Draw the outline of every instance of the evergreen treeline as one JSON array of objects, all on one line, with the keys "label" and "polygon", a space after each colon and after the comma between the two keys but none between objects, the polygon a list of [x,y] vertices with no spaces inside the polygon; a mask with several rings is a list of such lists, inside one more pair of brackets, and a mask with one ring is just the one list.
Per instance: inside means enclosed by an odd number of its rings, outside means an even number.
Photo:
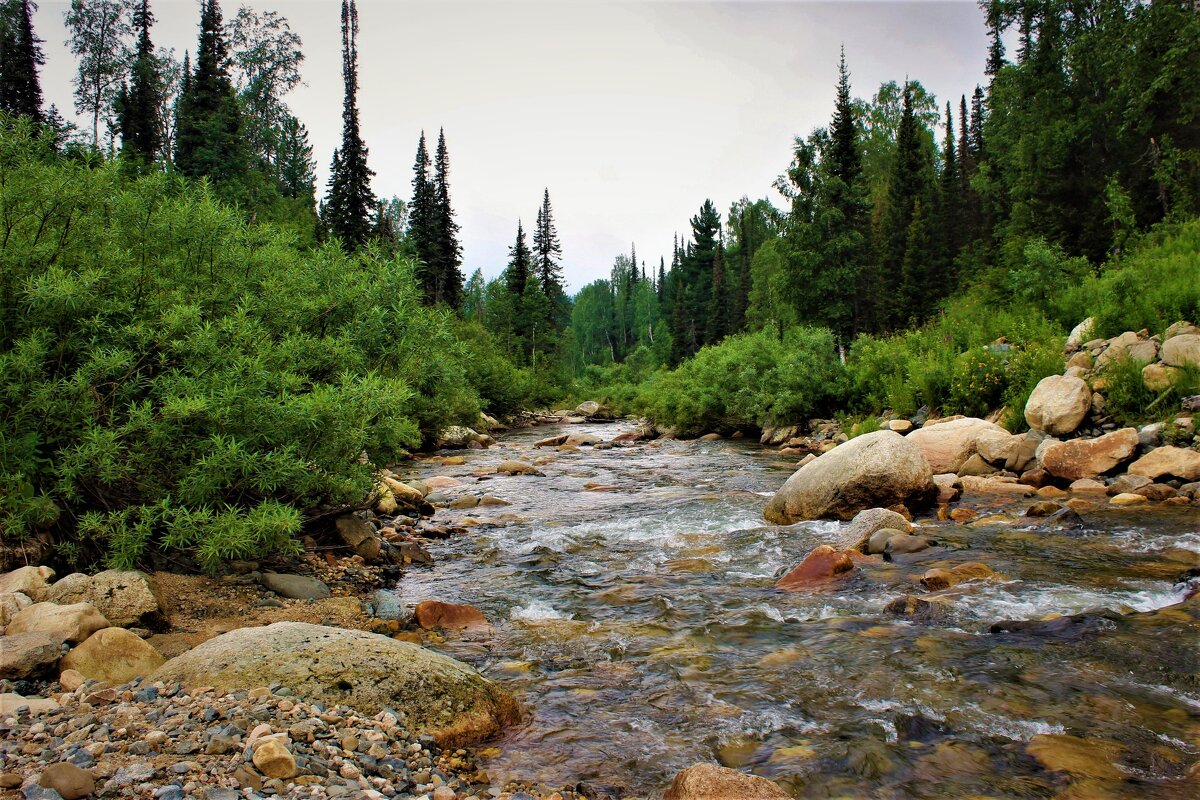
[{"label": "evergreen treeline", "polygon": [[[709,200],[691,220],[690,236],[673,246],[670,266],[657,278],[620,255],[611,280],[594,282],[579,293],[572,322],[575,368],[623,362],[644,347],[655,356],[649,366],[674,365],[730,334],[767,329],[780,337],[794,325],[818,325],[831,330],[842,353],[858,336],[898,331],[933,318],[956,291],[982,282],[1002,292],[1050,278],[1032,252],[1047,245],[1060,261],[1083,257],[1096,264],[1121,253],[1130,235],[1166,220],[1184,220],[1200,211],[1200,16],[1191,0],[1144,3],[1127,0],[986,0],[982,4],[989,28],[988,86],[977,86],[942,106],[917,80],[884,83],[869,99],[854,99],[845,54],[839,64],[830,124],[796,140],[791,164],[776,184],[788,205],[778,211],[766,201],[736,203],[723,221]],[[650,319],[666,321],[667,344],[643,323]],[[1002,43],[1016,32],[1019,51],[1009,60]],[[640,355],[634,373],[643,374],[646,358]]]}]

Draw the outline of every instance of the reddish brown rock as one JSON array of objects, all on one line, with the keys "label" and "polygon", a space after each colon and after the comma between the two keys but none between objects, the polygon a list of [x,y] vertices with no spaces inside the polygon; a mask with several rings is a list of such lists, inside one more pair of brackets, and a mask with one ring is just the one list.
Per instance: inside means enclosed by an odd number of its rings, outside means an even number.
[{"label": "reddish brown rock", "polygon": [[798,591],[822,586],[833,579],[854,569],[854,560],[846,551],[839,551],[828,545],[821,545],[809,553],[803,561],[777,582],[776,588],[786,591]]},{"label": "reddish brown rock", "polygon": [[1077,439],[1066,441],[1048,439],[1038,448],[1038,462],[1040,467],[1056,477],[1071,481],[1098,476],[1108,472],[1132,457],[1139,443],[1136,429],[1129,427],[1092,439]]},{"label": "reddish brown rock", "polygon": [[415,611],[415,620],[420,627],[428,629],[437,628],[447,628],[454,629],[487,627],[487,622],[482,612],[470,605],[445,603],[437,600],[425,600],[417,604]]}]

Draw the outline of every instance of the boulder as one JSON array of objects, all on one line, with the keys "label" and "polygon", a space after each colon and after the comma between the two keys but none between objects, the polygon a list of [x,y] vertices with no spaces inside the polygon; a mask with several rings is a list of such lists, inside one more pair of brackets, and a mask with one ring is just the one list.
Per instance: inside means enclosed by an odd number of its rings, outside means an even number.
[{"label": "boulder", "polygon": [[424,600],[417,604],[414,614],[414,618],[418,626],[426,629],[441,628],[458,629],[487,627],[487,622],[482,612],[470,605],[445,603],[437,600]]},{"label": "boulder", "polygon": [[294,778],[299,772],[295,758],[284,744],[278,737],[271,736],[261,739],[255,743],[252,760],[254,765],[265,775],[269,778],[283,780]]},{"label": "boulder", "polygon": [[1156,361],[1158,354],[1158,343],[1152,339],[1144,338],[1137,333],[1130,331],[1108,341],[1108,347],[1096,358],[1096,370],[1102,370],[1112,363],[1122,360],[1130,360],[1144,364]]},{"label": "boulder", "polygon": [[1047,438],[1038,448],[1037,459],[1039,466],[1053,476],[1070,481],[1101,475],[1110,471],[1133,456],[1138,444],[1138,432],[1131,427],[1118,430],[1093,439],[1076,439],[1065,442]]},{"label": "boulder", "polygon": [[780,524],[789,524],[804,519],[830,518],[849,519],[863,509],[903,504],[911,508],[921,508],[932,504],[938,495],[931,470],[920,449],[911,440],[915,433],[905,437],[890,431],[877,431],[857,437],[821,456],[794,473],[767,504],[764,514],[767,520]]},{"label": "boulder", "polygon": [[35,602],[44,600],[49,589],[50,581],[55,575],[54,569],[44,566],[24,566],[0,576],[0,595],[15,592],[22,593]]},{"label": "boulder", "polygon": [[1094,360],[1088,351],[1078,351],[1068,360],[1066,366],[1068,371],[1073,370],[1078,370],[1086,373],[1090,371],[1094,365]]},{"label": "boulder", "polygon": [[595,401],[586,401],[579,404],[575,409],[575,413],[585,416],[589,416],[597,414],[602,408],[601,404]]},{"label": "boulder", "polygon": [[1088,317],[1072,329],[1067,339],[1066,345],[1070,349],[1075,349],[1080,347],[1086,342],[1090,340],[1095,327],[1095,321],[1094,317]]},{"label": "boulder", "polygon": [[514,460],[504,460],[496,468],[498,473],[512,475],[530,475],[541,476],[544,474],[531,464],[525,462]]},{"label": "boulder", "polygon": [[268,572],[261,575],[259,581],[263,586],[276,594],[289,599],[315,600],[330,597],[331,593],[327,585],[315,578],[308,576]]},{"label": "boulder", "polygon": [[986,578],[995,574],[990,568],[980,562],[967,562],[949,569],[937,568],[926,571],[919,582],[928,590],[933,591],[950,588],[958,584],[969,580]]},{"label": "boulder", "polygon": [[974,453],[962,466],[958,472],[959,477],[968,476],[984,477],[999,472],[998,468],[988,463],[979,453]]},{"label": "boulder", "polygon": [[839,551],[828,545],[821,545],[809,553],[803,561],[777,582],[776,588],[785,591],[798,591],[822,586],[831,580],[854,569],[854,562],[848,551]]},{"label": "boulder", "polygon": [[887,550],[888,542],[893,538],[910,535],[904,531],[892,528],[882,528],[872,533],[866,543],[865,547],[859,547],[868,554],[875,555],[882,554]]},{"label": "boulder", "polygon": [[338,533],[343,542],[365,561],[372,562],[380,557],[382,546],[374,528],[369,522],[354,514],[345,514],[338,517],[335,521],[335,526]]},{"label": "boulder", "polygon": [[1107,494],[1112,495],[1134,492],[1142,487],[1150,485],[1153,481],[1150,478],[1139,475],[1131,474],[1124,474],[1115,479],[1107,488]]},{"label": "boulder", "polygon": [[1031,428],[1056,436],[1066,435],[1074,432],[1086,417],[1091,407],[1092,393],[1086,382],[1079,378],[1060,375],[1052,375],[1044,378],[1038,383],[1031,394],[1024,410],[1025,419]]},{"label": "boulder", "polygon": [[152,577],[140,571],[107,570],[91,577],[78,573],[67,575],[52,586],[47,596],[49,601],[61,604],[68,604],[84,602],[92,604],[112,625],[122,627],[142,627],[158,630],[166,625],[166,617]]},{"label": "boulder", "polygon": [[460,426],[452,426],[445,429],[440,433],[436,443],[439,448],[456,449],[467,449],[472,442],[476,442],[479,434],[471,428]]},{"label": "boulder", "polygon": [[19,680],[32,678],[56,665],[62,656],[62,648],[65,638],[57,633],[42,631],[23,633],[10,633],[0,640],[3,645],[0,649],[0,679]]},{"label": "boulder", "polygon": [[138,636],[121,627],[112,627],[98,631],[63,657],[59,667],[64,670],[76,670],[88,679],[106,682],[113,685],[122,684],[134,678],[147,676],[164,663],[164,659],[160,653]]},{"label": "boulder", "polygon": [[1128,471],[1132,475],[1136,475],[1155,480],[1165,476],[1172,476],[1185,481],[1200,480],[1200,451],[1172,446],[1165,446],[1154,449],[1130,465]]},{"label": "boulder", "polygon": [[867,543],[874,534],[882,529],[890,529],[895,533],[909,533],[913,528],[912,523],[899,513],[883,508],[873,508],[860,511],[847,525],[845,541],[853,541],[856,549],[865,551]]},{"label": "boulder", "polygon": [[23,593],[17,592],[10,592],[8,593],[0,594],[0,629],[5,628],[16,614],[33,603],[31,599]]},{"label": "boulder", "polygon": [[663,795],[663,800],[787,800],[791,796],[772,781],[762,777],[750,775],[725,767],[701,763],[687,768],[678,773]]},{"label": "boulder", "polygon": [[54,634],[71,643],[80,643],[97,631],[111,626],[109,622],[95,607],[88,603],[79,603],[68,605],[59,605],[47,602],[34,604],[20,611],[10,622],[6,630],[8,635],[38,631]]},{"label": "boulder", "polygon": [[1160,363],[1152,363],[1146,365],[1142,370],[1142,380],[1145,387],[1152,392],[1161,392],[1170,389],[1176,381],[1180,372],[1179,368],[1170,366]]},{"label": "boulder", "polygon": [[403,620],[411,616],[411,611],[399,593],[384,589],[378,589],[372,594],[371,607],[376,618],[386,620]]},{"label": "boulder", "polygon": [[1089,478],[1082,478],[1072,482],[1069,487],[1071,494],[1106,494],[1107,488],[1103,482]]},{"label": "boulder", "polygon": [[930,537],[907,534],[901,534],[888,539],[884,551],[886,555],[901,555],[919,552],[937,545],[936,541]]},{"label": "boulder", "polygon": [[306,701],[334,705],[343,704],[371,716],[388,709],[397,713],[412,736],[431,735],[442,747],[475,741],[495,734],[518,719],[518,705],[506,691],[465,664],[415,645],[376,634],[294,622],[282,622],[263,627],[239,629],[211,639],[163,665],[147,680],[232,690],[245,690],[278,682]]},{"label": "boulder", "polygon": [[570,434],[561,444],[577,447],[586,446],[591,446],[599,443],[603,441],[601,437],[591,434],[578,433]]},{"label": "boulder", "polygon": [[968,459],[978,452],[978,439],[985,434],[1008,436],[1008,432],[996,424],[974,417],[961,417],[956,419],[926,425],[908,435],[907,440],[917,445],[934,473],[958,473]]},{"label": "boulder", "polygon": [[51,698],[33,697],[26,697],[16,693],[7,692],[0,694],[0,718],[14,713],[21,707],[27,708],[31,714],[37,715],[58,710],[61,706],[57,701]]},{"label": "boulder", "polygon": [[553,436],[544,438],[534,443],[533,448],[549,447],[557,447],[563,444],[567,441],[569,434],[563,434],[561,435]]},{"label": "boulder", "polygon": [[449,476],[433,476],[424,480],[424,483],[432,490],[437,490],[455,487],[461,485],[461,481],[456,478]]},{"label": "boulder", "polygon": [[964,493],[984,494],[1021,497],[1025,497],[1035,494],[1035,488],[1025,484],[1012,482],[996,478],[991,478],[966,475],[960,477],[961,485]]},{"label": "boulder", "polygon": [[95,780],[92,774],[69,762],[64,761],[50,765],[39,776],[38,785],[44,788],[53,789],[64,800],[77,800],[94,793],[96,789]]},{"label": "boulder", "polygon": [[1175,336],[1167,340],[1162,347],[1162,361],[1169,366],[1176,367],[1193,366],[1200,367],[1200,334],[1189,333]]},{"label": "boulder", "polygon": [[979,436],[976,441],[977,455],[989,463],[1003,468],[1019,451],[1026,438],[1024,434],[1010,434],[998,431],[987,431]]},{"label": "boulder", "polygon": [[1144,495],[1131,493],[1120,493],[1110,498],[1110,503],[1117,505],[1134,505],[1143,504],[1148,502],[1148,498]]},{"label": "boulder", "polygon": [[393,495],[398,503],[402,505],[418,505],[424,500],[425,494],[418,488],[388,476],[383,476],[381,481]]},{"label": "boulder", "polygon": [[887,424],[887,429],[900,434],[906,434],[910,432],[914,429],[914,425],[910,420],[904,419],[889,420]]},{"label": "boulder", "polygon": [[1197,326],[1187,321],[1178,321],[1168,326],[1161,337],[1164,342],[1176,336],[1185,334],[1200,335],[1200,326]]}]

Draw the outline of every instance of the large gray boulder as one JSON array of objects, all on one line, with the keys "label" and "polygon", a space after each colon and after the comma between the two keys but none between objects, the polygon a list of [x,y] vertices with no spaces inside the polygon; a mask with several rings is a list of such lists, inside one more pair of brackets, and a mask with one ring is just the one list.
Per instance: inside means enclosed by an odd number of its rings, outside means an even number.
[{"label": "large gray boulder", "polygon": [[84,641],[98,630],[110,627],[109,621],[89,603],[79,603],[68,605],[60,605],[48,602],[43,602],[31,605],[23,609],[12,618],[6,630],[7,635],[40,631],[54,634],[69,642],[76,644]]},{"label": "large gray boulder", "polygon": [[980,438],[986,436],[1010,436],[1009,432],[995,424],[979,418],[962,417],[941,422],[932,421],[907,436],[907,440],[918,447],[934,473],[958,473],[970,458],[978,452]]},{"label": "large gray boulder", "polygon": [[1200,367],[1200,334],[1186,333],[1169,338],[1162,346],[1162,361],[1170,366],[1177,367],[1191,366]]},{"label": "large gray boulder", "polygon": [[1087,383],[1080,378],[1064,375],[1051,375],[1040,380],[1031,394],[1024,410],[1025,419],[1031,428],[1045,432],[1053,436],[1063,436],[1074,432],[1084,420],[1091,408],[1092,393]]},{"label": "large gray boulder", "polygon": [[397,641],[381,635],[296,622],[280,622],[264,627],[239,629],[210,640],[166,663],[149,677],[150,682],[181,683],[187,687],[210,686],[227,690],[245,690],[278,682],[305,700],[331,705],[342,704],[371,715],[391,709],[414,736],[428,734],[445,746],[485,739],[518,719],[518,704],[505,690],[463,663],[408,642]]},{"label": "large gray boulder", "polygon": [[771,522],[787,524],[806,519],[831,518],[848,520],[864,509],[890,506],[902,503],[914,509],[932,505],[937,496],[937,489],[933,481],[933,472],[921,451],[911,440],[913,434],[905,437],[891,431],[877,431],[854,438],[819,457],[794,473],[768,503],[763,515]]},{"label": "large gray boulder", "polygon": [[163,607],[152,579],[145,573],[138,571],[106,570],[93,576],[77,573],[67,575],[51,586],[46,597],[48,601],[60,604],[91,603],[113,626],[161,629],[166,621]]}]

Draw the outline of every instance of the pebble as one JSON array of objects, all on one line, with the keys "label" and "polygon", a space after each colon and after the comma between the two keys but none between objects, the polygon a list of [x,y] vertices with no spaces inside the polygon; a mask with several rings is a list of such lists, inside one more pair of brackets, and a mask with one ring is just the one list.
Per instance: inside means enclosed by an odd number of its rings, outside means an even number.
[{"label": "pebble", "polygon": [[[265,795],[298,800],[340,797],[457,800],[472,798],[553,798],[551,791],[522,782],[490,787],[472,751],[464,749],[441,750],[430,736],[414,737],[391,712],[367,716],[345,706],[326,707],[298,699],[285,687],[258,687],[249,691],[223,693],[135,681],[110,688],[91,681],[69,692],[54,693],[60,707],[37,714],[11,712],[0,723],[4,734],[0,739],[0,791],[22,787],[18,796],[33,800],[61,800],[66,796],[36,782],[48,769],[73,770],[95,780],[94,796],[164,800],[237,800]],[[559,791],[560,800],[582,800],[574,791]],[[286,754],[267,769],[264,756]],[[26,691],[47,696],[53,684]],[[0,680],[0,693],[15,688],[11,682]]]}]

